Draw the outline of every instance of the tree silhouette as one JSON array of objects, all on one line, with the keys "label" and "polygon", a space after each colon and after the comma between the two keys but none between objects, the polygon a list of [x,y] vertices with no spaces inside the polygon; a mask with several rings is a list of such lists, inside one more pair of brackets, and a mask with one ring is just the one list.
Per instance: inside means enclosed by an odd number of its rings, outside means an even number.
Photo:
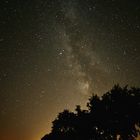
[{"label": "tree silhouette", "polygon": [[[102,101],[102,107],[104,107],[105,114],[104,115],[105,121],[107,123],[103,123],[100,125],[103,125],[104,129],[105,130],[115,137],[116,137],[115,135],[119,134],[123,140],[129,140],[134,139],[137,135],[137,131],[135,127],[136,124],[139,125],[139,118],[136,116],[138,115],[140,110],[139,106],[140,100],[137,100],[136,102],[136,95],[140,95],[140,90],[137,89],[137,90],[131,89],[129,90],[126,85],[124,88],[119,87],[119,85],[115,85],[112,90],[104,95],[103,94]],[[108,127],[109,126],[111,127]]]},{"label": "tree silhouette", "polygon": [[89,101],[87,104],[88,109],[86,110],[82,110],[78,104],[76,107],[75,112],[71,112],[68,110],[64,110],[63,112],[59,113],[57,117],[53,122],[52,130],[50,134],[46,135],[41,139],[44,140],[113,140],[117,139],[122,140],[134,140],[137,136],[140,131],[140,130],[135,127],[140,127],[140,88],[134,88],[136,87],[128,88],[127,86],[123,87],[123,88],[118,85],[115,85],[111,90],[100,97],[96,95],[92,95],[89,99]]}]

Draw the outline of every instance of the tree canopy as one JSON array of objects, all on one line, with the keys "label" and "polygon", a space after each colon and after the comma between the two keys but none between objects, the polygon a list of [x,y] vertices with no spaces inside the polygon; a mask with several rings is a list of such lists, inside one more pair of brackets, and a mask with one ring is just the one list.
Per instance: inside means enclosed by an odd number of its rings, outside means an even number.
[{"label": "tree canopy", "polygon": [[134,88],[136,87],[128,88],[127,86],[123,87],[118,86],[120,85],[115,85],[111,90],[100,97],[96,95],[92,95],[89,99],[88,103],[87,104],[88,109],[86,110],[82,110],[79,105],[77,106],[76,107],[75,112],[71,112],[68,110],[64,110],[63,112],[59,113],[57,117],[53,122],[52,130],[50,134],[45,135],[41,140],[113,140],[117,139],[122,140],[133,140],[137,137],[140,132],[140,129],[137,128],[140,127],[140,88]]}]

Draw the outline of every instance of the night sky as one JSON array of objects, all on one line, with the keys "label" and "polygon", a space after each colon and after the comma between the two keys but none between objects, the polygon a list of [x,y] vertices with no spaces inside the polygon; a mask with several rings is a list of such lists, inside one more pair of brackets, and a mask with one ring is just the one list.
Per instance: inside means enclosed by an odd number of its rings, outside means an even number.
[{"label": "night sky", "polygon": [[56,0],[0,0],[0,140],[38,140],[51,130],[51,123],[59,112],[66,108],[74,111],[75,105],[80,104],[84,109],[89,97],[92,93],[101,95],[110,89],[115,84],[135,86],[140,86],[140,0]]}]

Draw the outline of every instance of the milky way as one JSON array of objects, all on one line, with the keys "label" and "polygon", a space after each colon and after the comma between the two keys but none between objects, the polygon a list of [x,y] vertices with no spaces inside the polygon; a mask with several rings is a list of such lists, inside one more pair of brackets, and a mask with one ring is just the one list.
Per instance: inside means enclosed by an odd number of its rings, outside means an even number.
[{"label": "milky way", "polygon": [[14,140],[37,140],[50,131],[51,127],[51,123],[58,113],[59,112],[66,108],[74,111],[75,105],[79,104],[85,109],[87,101],[91,94],[96,94],[101,95],[111,88],[115,84],[119,83],[121,85],[139,86],[140,84],[140,30],[140,4],[139,0],[132,1],[112,0],[107,1],[97,0],[46,0],[24,1],[18,1],[2,0],[0,3],[0,97],[1,101],[0,106],[0,139],[5,140],[9,139]]},{"label": "milky way", "polygon": [[[85,94],[90,95],[91,92],[95,90],[95,93],[97,89],[99,93],[99,88],[101,88],[101,85],[106,87],[107,83],[105,84],[104,82],[100,83],[101,80],[107,80],[109,74],[108,72],[108,68],[105,67],[105,65],[101,64],[100,56],[98,54],[95,49],[95,46],[93,42],[94,42],[96,38],[90,41],[88,37],[88,33],[84,34],[81,28],[80,29],[81,22],[85,22],[81,14],[77,9],[78,4],[74,2],[70,1],[68,2],[62,2],[61,9],[63,15],[63,19],[59,19],[63,20],[63,24],[60,24],[57,30],[58,31],[57,35],[62,44],[61,43],[59,55],[64,58],[66,62],[65,62],[68,68],[70,73],[74,78],[77,82],[77,86],[82,94]],[[84,24],[82,28],[85,28],[86,31],[88,27],[84,27]]]}]

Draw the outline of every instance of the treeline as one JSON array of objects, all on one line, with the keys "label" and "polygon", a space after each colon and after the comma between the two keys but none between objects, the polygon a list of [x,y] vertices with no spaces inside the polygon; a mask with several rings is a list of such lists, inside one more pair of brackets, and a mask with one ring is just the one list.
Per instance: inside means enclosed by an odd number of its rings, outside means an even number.
[{"label": "treeline", "polygon": [[71,112],[68,110],[64,110],[63,112],[59,113],[57,117],[53,122],[52,130],[50,134],[45,135],[41,140],[116,140],[133,140],[137,137],[140,132],[138,128],[139,126],[140,128],[140,88],[134,88],[136,87],[128,88],[127,86],[123,87],[118,86],[120,85],[115,85],[111,90],[100,97],[96,95],[91,96],[87,104],[87,110],[82,110],[79,105],[77,106],[76,107],[75,112]]}]

